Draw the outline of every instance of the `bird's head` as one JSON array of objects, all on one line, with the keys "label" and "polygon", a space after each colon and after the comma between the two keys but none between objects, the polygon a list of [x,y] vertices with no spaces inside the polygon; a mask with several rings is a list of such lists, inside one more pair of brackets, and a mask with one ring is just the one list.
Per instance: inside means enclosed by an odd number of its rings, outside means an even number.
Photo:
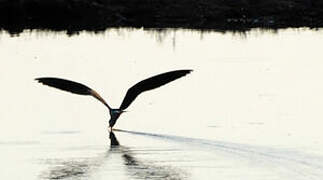
[{"label": "bird's head", "polygon": [[123,112],[127,112],[126,111],[119,109],[111,109],[110,112],[110,114],[117,115],[118,114],[119,115],[123,113]]}]

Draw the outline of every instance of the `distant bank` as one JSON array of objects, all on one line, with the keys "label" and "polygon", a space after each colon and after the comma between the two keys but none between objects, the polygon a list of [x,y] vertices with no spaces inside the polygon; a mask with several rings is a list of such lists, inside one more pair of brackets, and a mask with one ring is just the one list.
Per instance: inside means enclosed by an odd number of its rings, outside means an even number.
[{"label": "distant bank", "polygon": [[263,28],[274,29],[292,27],[303,27],[318,28],[323,27],[323,0],[0,0],[0,29],[6,30],[12,33],[17,33],[21,32],[25,29],[41,29],[58,31],[65,30],[69,33],[74,33],[82,30],[95,31],[102,31],[110,27],[133,27],[156,28],[178,28],[201,29],[223,31],[246,31],[252,28]]}]

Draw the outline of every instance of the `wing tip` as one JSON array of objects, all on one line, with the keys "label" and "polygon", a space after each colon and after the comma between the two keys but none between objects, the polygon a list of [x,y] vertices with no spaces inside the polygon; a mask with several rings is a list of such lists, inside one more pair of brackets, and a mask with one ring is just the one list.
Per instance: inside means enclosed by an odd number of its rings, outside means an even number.
[{"label": "wing tip", "polygon": [[181,71],[184,71],[185,75],[192,73],[194,70],[192,69],[186,69]]},{"label": "wing tip", "polygon": [[39,78],[35,78],[34,80],[39,83],[43,84],[45,82],[43,80],[47,78],[41,77],[37,77]]},{"label": "wing tip", "polygon": [[35,78],[34,80],[40,83],[41,83],[41,79],[43,78]]}]

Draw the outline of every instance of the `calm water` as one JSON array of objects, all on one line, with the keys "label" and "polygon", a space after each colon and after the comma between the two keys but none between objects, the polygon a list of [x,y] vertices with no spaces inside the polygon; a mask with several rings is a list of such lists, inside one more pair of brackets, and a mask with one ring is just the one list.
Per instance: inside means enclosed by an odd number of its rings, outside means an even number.
[{"label": "calm water", "polygon": [[[12,37],[4,32],[0,36],[0,79],[1,83],[0,106],[0,179],[157,179],[171,179],[274,180],[320,180],[323,176],[323,80],[323,32],[305,29],[293,30],[282,30],[275,33],[255,30],[245,34],[219,33],[214,32],[203,33],[183,30],[158,32],[154,31],[119,29],[100,34],[82,33],[76,36],[69,37],[62,33],[26,32],[17,37]],[[109,115],[105,107],[92,98],[74,95],[35,83],[34,78],[45,76],[52,76],[70,79],[86,84],[100,93],[112,107],[118,107],[128,88],[138,81],[156,74],[172,70],[185,68],[194,69],[193,73],[159,89],[140,95],[116,124],[114,134],[109,134],[107,130]]]}]

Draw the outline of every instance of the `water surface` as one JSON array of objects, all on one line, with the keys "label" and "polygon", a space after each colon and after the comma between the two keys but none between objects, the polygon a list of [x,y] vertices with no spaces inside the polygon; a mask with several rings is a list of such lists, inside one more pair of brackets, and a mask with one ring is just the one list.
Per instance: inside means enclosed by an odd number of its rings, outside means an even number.
[{"label": "water surface", "polygon": [[[252,179],[284,180],[305,179],[320,179],[323,175],[323,145],[322,124],[323,86],[321,82],[323,75],[323,66],[321,48],[323,41],[322,31],[286,29],[273,33],[256,30],[243,34],[189,31],[188,30],[150,31],[123,29],[114,29],[102,34],[81,33],[70,37],[63,33],[26,32],[15,38],[3,32],[0,38],[0,75],[1,87],[0,120],[1,124],[0,139],[0,179],[162,179],[223,179],[227,180]],[[38,84],[34,79],[38,77],[51,76],[66,78],[86,84],[100,93],[112,107],[118,107],[128,88],[135,83],[150,76],[175,69],[194,69],[193,73],[161,88],[140,95],[117,122],[113,142],[111,147],[110,135],[107,130],[109,115],[105,107],[94,99],[71,94]]]}]

